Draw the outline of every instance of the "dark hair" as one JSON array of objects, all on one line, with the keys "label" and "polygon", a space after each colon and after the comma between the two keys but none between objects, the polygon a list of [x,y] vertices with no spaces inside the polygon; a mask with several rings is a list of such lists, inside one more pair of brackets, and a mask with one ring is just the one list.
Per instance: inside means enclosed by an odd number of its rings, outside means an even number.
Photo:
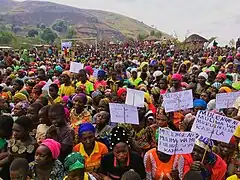
[{"label": "dark hair", "polygon": [[48,112],[51,106],[52,105],[47,105],[43,107],[38,111]]},{"label": "dark hair", "polygon": [[11,137],[12,133],[12,127],[14,122],[12,117],[10,116],[5,115],[1,115],[0,118],[0,126],[1,128],[4,132],[6,137],[5,138],[9,139]]},{"label": "dark hair", "polygon": [[65,110],[63,105],[61,104],[56,104],[52,105],[49,109],[49,112],[55,111],[59,113],[59,115],[62,114],[66,115],[65,114]]},{"label": "dark hair", "polygon": [[79,69],[79,73],[84,73],[86,77],[87,75],[87,73],[85,69],[81,69],[80,71]]},{"label": "dark hair", "polygon": [[36,102],[30,105],[30,106],[37,110],[37,113],[43,106],[43,104],[39,103],[40,102]]},{"label": "dark hair", "polygon": [[200,172],[193,171],[189,171],[189,173],[188,171],[184,177],[184,180],[194,180],[192,179],[197,180],[203,180],[204,179],[201,174]]},{"label": "dark hair", "polygon": [[59,88],[57,84],[52,84],[48,87],[50,88],[50,87],[54,88],[58,93],[59,89]]},{"label": "dark hair", "polygon": [[41,96],[37,99],[41,102],[37,102],[43,105],[44,106],[48,105],[48,98],[44,96]]},{"label": "dark hair", "polygon": [[20,116],[14,123],[18,124],[23,127],[26,132],[30,132],[32,130],[33,124],[32,120],[28,117],[26,116]]},{"label": "dark hair", "polygon": [[18,79],[17,78],[14,82],[18,84],[22,87],[24,86],[24,82],[22,80]]},{"label": "dark hair", "polygon": [[24,158],[16,158],[18,159],[14,159],[10,166],[10,171],[15,171],[22,170],[27,173],[29,168],[29,166],[28,161]]},{"label": "dark hair", "polygon": [[121,180],[141,180],[141,179],[140,175],[136,172],[132,170],[128,170],[130,171],[125,172],[122,176]]}]

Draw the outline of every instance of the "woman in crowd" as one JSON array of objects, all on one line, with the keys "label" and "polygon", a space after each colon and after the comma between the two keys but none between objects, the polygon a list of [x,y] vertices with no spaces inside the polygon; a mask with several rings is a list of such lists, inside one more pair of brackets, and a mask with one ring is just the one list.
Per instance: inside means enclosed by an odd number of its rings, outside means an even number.
[{"label": "woman in crowd", "polygon": [[146,177],[142,158],[136,153],[131,151],[131,149],[129,146],[129,141],[127,133],[124,129],[124,128],[119,127],[115,127],[112,131],[111,140],[111,146],[112,152],[109,153],[102,158],[101,162],[100,173],[102,174],[102,178],[105,179],[119,180],[125,172],[130,171],[128,170],[132,169],[140,175],[143,180]]},{"label": "woman in crowd", "polygon": [[[169,155],[159,151],[158,152],[157,147],[150,150],[145,154],[144,159],[144,163],[146,174],[147,179],[157,180],[160,179],[170,179],[168,180],[175,179],[182,179],[183,175],[184,165],[184,160],[183,156],[179,155]],[[157,143],[159,138],[158,133],[156,133],[156,139]]]},{"label": "woman in crowd", "polygon": [[51,84],[49,87],[49,95],[48,100],[49,98],[49,103],[50,105],[59,103],[63,103],[62,97],[58,95],[59,89],[57,84]]},{"label": "woman in crowd", "polygon": [[105,111],[102,111],[96,114],[96,127],[95,125],[96,131],[95,136],[97,140],[103,143],[104,143],[108,148],[110,144],[110,140],[109,137],[110,139],[111,126],[108,125],[110,121],[110,115],[109,113]]},{"label": "woman in crowd", "polygon": [[83,156],[78,152],[74,152],[70,154],[66,157],[66,158],[64,162],[64,166],[67,172],[67,176],[63,179],[66,180],[73,180],[77,179],[84,180],[89,180],[90,178],[89,174],[85,172],[85,161]]},{"label": "woman in crowd", "polygon": [[213,141],[206,138],[202,136],[199,136],[196,141],[195,144],[192,154],[188,156],[186,155],[185,154],[185,159],[187,159],[187,162],[184,168],[184,173],[188,172],[189,170],[194,171],[200,171],[203,177],[203,178],[207,179],[218,180],[223,180],[225,179],[225,175],[227,171],[227,165],[222,158],[218,155],[212,152],[213,142]]},{"label": "woman in crowd", "polygon": [[92,120],[91,114],[85,108],[86,103],[87,105],[87,98],[85,94],[81,93],[80,94],[76,94],[72,99],[73,103],[73,108],[70,113],[70,120],[71,124],[76,134],[78,131],[78,129],[80,125],[84,123],[91,122]]},{"label": "woman in crowd", "polygon": [[42,141],[42,142],[35,152],[35,161],[29,164],[30,168],[29,166],[30,172],[30,178],[35,179],[46,179],[53,180],[57,179],[58,180],[62,180],[64,177],[64,168],[62,164],[58,159],[60,152],[61,144],[56,141],[52,139],[46,139]]},{"label": "woman in crowd", "polygon": [[51,105],[49,105],[42,107],[39,111],[38,115],[39,117],[39,121],[40,123],[37,128],[36,135],[36,139],[38,143],[39,143],[46,138],[46,134],[51,125],[52,125],[48,117],[48,113],[50,106]]},{"label": "woman in crowd", "polygon": [[97,171],[99,168],[101,163],[101,159],[103,156],[104,155],[108,153],[108,149],[107,148],[103,143],[96,141],[95,140],[95,131],[96,131],[93,125],[89,123],[84,123],[79,127],[78,134],[80,142],[80,143],[76,145],[73,149],[74,152],[79,152],[85,159],[85,168],[87,172],[97,172]]}]

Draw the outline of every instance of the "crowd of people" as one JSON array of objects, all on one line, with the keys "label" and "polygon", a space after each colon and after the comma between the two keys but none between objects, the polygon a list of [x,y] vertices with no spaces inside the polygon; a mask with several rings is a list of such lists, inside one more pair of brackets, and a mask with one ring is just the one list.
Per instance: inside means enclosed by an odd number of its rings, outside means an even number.
[{"label": "crowd of people", "polygon": [[[240,121],[240,97],[237,98],[234,107],[223,109],[216,109],[216,94],[240,91],[240,48],[220,47],[215,46],[205,49],[180,49],[173,44],[169,43],[158,44],[149,42],[136,42],[131,43],[113,44],[101,43],[98,47],[83,45],[75,52],[75,58],[68,61],[53,47],[44,50],[30,49],[20,50],[0,51],[0,177],[4,180],[25,180],[29,179],[42,180],[85,180],[89,179],[104,180],[179,180],[226,180],[240,180],[240,156],[239,147],[240,131],[238,127],[230,142],[226,143],[211,140],[207,137],[198,136],[192,154],[170,155],[158,151],[158,131],[159,127],[181,132],[190,131],[198,110],[208,110]],[[124,123],[112,123],[109,103],[125,103],[128,88],[144,91],[144,107],[138,107],[138,114],[139,124],[135,125]],[[162,94],[182,91],[191,89],[193,93],[193,108],[169,113],[165,112]],[[70,61],[80,62],[84,64],[84,68],[77,73],[70,72]]]}]

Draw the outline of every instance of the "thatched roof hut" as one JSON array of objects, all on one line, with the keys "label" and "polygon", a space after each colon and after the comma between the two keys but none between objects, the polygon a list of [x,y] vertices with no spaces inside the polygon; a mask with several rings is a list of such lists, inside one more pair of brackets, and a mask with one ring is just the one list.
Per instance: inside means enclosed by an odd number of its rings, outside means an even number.
[{"label": "thatched roof hut", "polygon": [[193,34],[191,35],[187,38],[185,39],[184,43],[194,43],[198,42],[199,43],[203,43],[208,42],[208,40],[201,36],[197,34]]}]

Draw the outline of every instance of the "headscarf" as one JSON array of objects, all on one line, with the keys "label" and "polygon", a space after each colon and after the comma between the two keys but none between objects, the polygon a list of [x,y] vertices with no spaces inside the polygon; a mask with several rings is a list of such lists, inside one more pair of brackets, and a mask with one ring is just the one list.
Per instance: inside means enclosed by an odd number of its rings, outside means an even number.
[{"label": "headscarf", "polygon": [[148,62],[142,62],[140,66],[140,70],[142,71],[143,67],[147,65],[148,67]]},{"label": "headscarf", "polygon": [[60,73],[62,73],[63,70],[61,66],[57,66],[53,69],[56,71]]},{"label": "headscarf", "polygon": [[28,100],[26,95],[25,95],[22,93],[17,93],[14,95],[14,99],[18,99],[22,101],[27,101]]},{"label": "headscarf", "polygon": [[91,95],[92,97],[93,98],[94,98],[103,94],[99,91],[94,91],[94,93],[93,91]]},{"label": "headscarf", "polygon": [[209,152],[211,152],[212,147],[214,146],[214,142],[210,139],[202,136],[200,136],[196,139],[195,144],[196,145],[200,147]]},{"label": "headscarf", "polygon": [[218,82],[214,82],[211,86],[217,89],[219,89],[220,88],[222,84]]},{"label": "headscarf", "polygon": [[87,103],[87,96],[83,93],[78,93],[80,94],[75,94],[77,95],[73,96],[72,100],[73,102],[75,98],[76,99],[78,97],[80,97],[84,104],[85,106]]},{"label": "headscarf", "polygon": [[207,108],[207,103],[202,99],[197,99],[195,100],[194,100],[193,105],[194,109],[196,107],[201,107],[205,109]]},{"label": "headscarf", "polygon": [[78,131],[78,135],[79,137],[85,132],[89,131],[95,134],[95,130],[96,131],[94,126],[90,123],[84,123],[80,125]]},{"label": "headscarf", "polygon": [[125,129],[122,127],[116,126],[118,127],[113,128],[111,132],[111,139],[110,137],[111,143],[111,147],[109,148],[113,149],[115,145],[121,142],[128,144],[129,144],[129,138],[127,133]]},{"label": "headscarf", "polygon": [[156,81],[156,78],[164,74],[160,71],[156,71],[153,73],[153,77],[154,77]]},{"label": "headscarf", "polygon": [[28,101],[22,101],[18,103],[17,102],[16,106],[19,105],[24,112],[27,112],[27,108],[28,109],[30,105]]},{"label": "headscarf", "polygon": [[136,72],[137,72],[137,68],[132,68],[131,71],[131,73]]},{"label": "headscarf", "polygon": [[100,77],[105,77],[106,73],[104,70],[99,70],[97,76]]},{"label": "headscarf", "polygon": [[78,152],[74,152],[70,154],[65,158],[64,162],[64,166],[68,173],[69,172],[70,172],[77,169],[84,169],[84,157]]},{"label": "headscarf", "polygon": [[120,97],[122,94],[127,92],[126,88],[120,88],[117,92],[118,97]]},{"label": "headscarf", "polygon": [[160,88],[158,87],[153,87],[151,90],[151,94],[156,95],[160,95]]},{"label": "headscarf", "polygon": [[177,73],[178,74],[173,74],[171,79],[177,79],[178,81],[182,81],[182,75]]},{"label": "headscarf", "polygon": [[58,158],[60,154],[61,144],[58,142],[52,139],[46,139],[42,141],[41,145],[47,146],[49,150],[50,150],[52,154],[52,158],[54,159],[58,159]]},{"label": "headscarf", "polygon": [[86,66],[85,69],[90,75],[92,75],[94,71],[92,67],[90,66]]},{"label": "headscarf", "polygon": [[69,71],[65,71],[61,74],[69,76],[70,79],[71,77],[71,72]]},{"label": "headscarf", "polygon": [[226,74],[222,73],[219,74],[215,77],[218,78],[223,78],[221,79],[226,80],[227,76],[226,78]]},{"label": "headscarf", "polygon": [[232,85],[232,86],[234,89],[239,91],[240,89],[240,81],[236,81],[238,82],[234,82]]},{"label": "headscarf", "polygon": [[204,77],[207,81],[208,77],[208,74],[206,72],[202,72],[197,76],[200,77]]},{"label": "headscarf", "polygon": [[223,86],[225,87],[222,87],[218,90],[221,91],[225,91],[227,93],[233,92],[232,91],[229,87]]}]

